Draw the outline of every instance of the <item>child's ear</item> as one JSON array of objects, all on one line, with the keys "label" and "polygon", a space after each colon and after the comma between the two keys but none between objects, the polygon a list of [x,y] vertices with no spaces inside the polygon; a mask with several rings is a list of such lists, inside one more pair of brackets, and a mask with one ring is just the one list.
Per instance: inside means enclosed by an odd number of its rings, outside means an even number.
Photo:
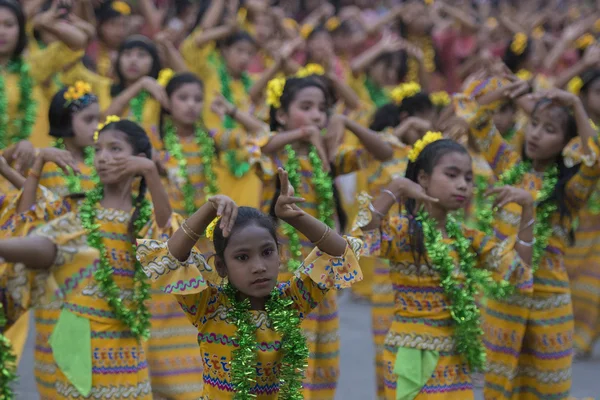
[{"label": "child's ear", "polygon": [[418,174],[417,179],[417,183],[423,187],[426,191],[428,189],[429,181],[429,175],[427,174],[421,169]]},{"label": "child's ear", "polygon": [[221,257],[215,256],[214,259],[215,268],[216,268],[218,275],[222,278],[228,277],[227,276],[227,269],[224,260],[223,261]]},{"label": "child's ear", "polygon": [[286,126],[288,121],[288,117],[286,112],[281,108],[278,108],[276,112],[275,117],[278,123],[283,126]]}]

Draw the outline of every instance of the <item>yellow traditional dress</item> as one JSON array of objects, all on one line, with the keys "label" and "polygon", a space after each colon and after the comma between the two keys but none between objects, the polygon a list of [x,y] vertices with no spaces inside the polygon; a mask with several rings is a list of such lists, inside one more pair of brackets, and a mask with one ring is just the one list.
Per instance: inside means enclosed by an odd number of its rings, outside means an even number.
[{"label": "yellow traditional dress", "polygon": [[[206,279],[207,274],[212,273],[212,269],[201,255],[194,250],[187,261],[181,262],[170,255],[166,242],[161,242],[150,240],[139,240],[138,245],[138,257],[150,277],[168,293],[174,295],[190,321],[198,330],[197,336],[201,355],[204,361],[204,390],[201,400],[222,400],[233,399],[235,390],[231,382],[230,367],[233,350],[239,345],[236,341],[236,325],[226,318],[231,304],[228,298],[217,284]],[[362,279],[358,259],[361,243],[353,238],[347,238],[348,245],[343,256],[334,257],[315,249],[311,252],[295,275],[287,282],[279,283],[277,287],[281,296],[292,300],[301,318],[305,318],[318,303],[322,301],[330,290],[348,287],[355,281]],[[252,311],[252,321],[256,324],[257,353],[256,380],[252,390],[258,400],[277,399],[280,384],[278,373],[281,367],[281,335],[274,330],[268,315],[265,311]]]},{"label": "yellow traditional dress", "polygon": [[[48,354],[48,363],[40,367],[53,372],[53,381],[40,383],[46,388],[42,398],[78,399],[82,397],[80,391],[91,387],[90,397],[152,399],[152,391],[144,346],[116,316],[101,293],[98,283],[94,278],[94,272],[99,264],[99,254],[97,249],[88,246],[86,232],[82,225],[78,212],[71,212],[35,230],[32,234],[48,238],[57,245],[57,257],[48,275],[49,284],[53,287],[53,296],[61,300],[61,315],[54,329],[50,347],[45,349]],[[135,256],[128,230],[131,213],[113,209],[106,209],[97,205],[96,219],[109,261],[113,268],[113,278],[120,290],[120,298],[127,307],[131,307],[131,296],[133,291]],[[169,227],[160,230],[152,220],[139,234],[144,237],[167,239],[178,222],[172,219]]]},{"label": "yellow traditional dress", "polygon": [[[567,398],[571,385],[571,367],[573,351],[573,314],[568,276],[564,261],[565,250],[569,245],[569,231],[572,226],[572,219],[561,219],[557,211],[551,218],[552,235],[534,278],[534,291],[532,296],[515,295],[503,301],[488,299],[484,315],[485,342],[488,349],[488,371],[486,375],[485,397],[497,399],[510,399],[525,398],[532,399]],[[493,106],[478,108],[468,100],[457,105],[477,110],[469,118],[472,135],[497,177],[521,161],[519,154],[504,141],[492,122]],[[591,167],[583,164],[576,175],[568,181],[565,188],[566,202],[573,217],[585,205],[600,176],[600,169],[596,162]],[[502,238],[517,234],[520,221],[520,208],[512,202],[498,212],[494,226],[497,237]],[[526,173],[522,181],[515,186],[528,190],[535,196],[542,186],[543,174],[532,171]],[[589,145],[596,154],[600,154],[597,143],[594,139]]]},{"label": "yellow traditional dress", "polygon": [[[450,313],[450,301],[443,290],[437,270],[424,261],[419,265],[415,265],[415,256],[410,244],[408,215],[392,212],[382,221],[380,228],[369,231],[360,230],[371,221],[371,212],[367,209],[371,197],[363,193],[360,200],[361,208],[353,232],[364,239],[365,254],[387,258],[390,263],[390,277],[395,299],[395,306],[392,322],[384,342],[384,379],[385,391],[383,399],[396,400],[400,393],[412,393],[412,397],[398,397],[422,400],[435,400],[474,399],[469,367],[462,355],[455,350],[454,328],[455,323]],[[477,256],[477,268],[489,269],[495,278],[509,280],[521,291],[530,291],[532,282],[530,269],[523,263],[514,249],[514,239],[500,242],[486,236],[481,232],[463,226],[463,234],[471,243],[471,249]],[[414,375],[410,371],[431,371],[411,382]],[[459,263],[457,251],[453,247],[451,254],[458,268]],[[452,245],[452,239],[444,239],[444,243]],[[436,363],[425,361],[432,358]],[[457,279],[464,279],[461,273]]]},{"label": "yellow traditional dress", "polygon": [[[213,42],[201,48],[196,47],[195,38],[203,32],[199,28],[182,42],[180,51],[190,71],[198,76],[204,82],[204,105],[203,118],[208,129],[220,130],[225,126],[220,117],[211,110],[211,105],[217,94],[221,94],[225,97],[240,110],[255,115],[257,110],[253,105],[249,96],[249,80],[230,78],[228,82],[228,87],[224,87],[219,71],[223,68],[223,61]],[[235,158],[235,153],[230,153],[228,148],[220,155],[219,176],[221,192],[234,200],[238,205],[258,208],[260,201],[260,193],[261,183],[254,173],[244,172],[238,164],[244,162]]]}]

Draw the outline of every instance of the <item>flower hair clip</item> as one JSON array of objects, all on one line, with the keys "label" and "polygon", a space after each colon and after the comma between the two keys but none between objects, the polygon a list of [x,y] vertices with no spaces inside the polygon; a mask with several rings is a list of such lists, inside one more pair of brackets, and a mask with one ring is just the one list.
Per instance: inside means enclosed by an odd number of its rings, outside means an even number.
[{"label": "flower hair clip", "polygon": [[585,34],[580,37],[575,41],[575,45],[578,49],[583,50],[587,49],[589,46],[593,45],[596,41],[596,40],[593,35],[589,34]]},{"label": "flower hair clip", "polygon": [[131,14],[131,7],[126,2],[122,1],[113,1],[111,5],[111,8],[115,11],[123,15],[127,16]]},{"label": "flower hair clip", "polygon": [[404,99],[410,97],[414,96],[422,91],[421,87],[418,83],[414,82],[410,82],[408,83],[400,84],[393,89],[390,93],[390,97],[397,105],[401,104]]},{"label": "flower hair clip", "polygon": [[339,18],[335,16],[333,16],[326,21],[325,26],[327,30],[327,31],[332,32],[339,28],[341,24],[341,22]]},{"label": "flower hair clip", "polygon": [[414,144],[411,150],[408,155],[409,160],[414,163],[417,159],[420,154],[424,149],[428,145],[437,141],[444,139],[442,133],[438,132],[433,132],[429,131],[420,139]]},{"label": "flower hair clip", "polygon": [[285,86],[286,80],[285,78],[280,76],[273,79],[268,82],[267,86],[266,101],[268,106],[276,108],[281,108],[281,104],[280,100]]},{"label": "flower hair clip", "polygon": [[434,106],[439,107],[444,107],[450,104],[451,100],[451,99],[448,93],[444,91],[437,91],[439,92],[434,92],[429,95],[430,99]]},{"label": "flower hair clip", "polygon": [[164,87],[166,87],[175,74],[173,70],[168,68],[166,69],[162,69],[159,74],[157,81],[158,84]]},{"label": "flower hair clip", "polygon": [[214,231],[221,217],[217,215],[217,217],[213,219],[211,223],[206,227],[205,234],[206,238],[210,240],[211,241],[213,241],[214,237]]},{"label": "flower hair clip", "polygon": [[64,107],[66,108],[71,107],[75,111],[83,108],[93,102],[97,100],[96,96],[92,94],[91,87],[89,83],[82,81],[78,81],[72,86],[68,87],[63,96],[66,101]]},{"label": "flower hair clip", "polygon": [[299,78],[303,78],[308,76],[315,75],[321,76],[325,74],[325,70],[323,66],[319,64],[314,63],[310,63],[305,66],[299,69],[297,73],[296,72],[295,77]]},{"label": "flower hair clip", "polygon": [[527,41],[528,39],[526,34],[521,32],[515,34],[511,43],[510,48],[513,53],[517,55],[522,55],[525,50],[527,45]]},{"label": "flower hair clip", "polygon": [[94,142],[97,142],[99,136],[99,132],[105,127],[110,124],[116,122],[120,122],[121,118],[115,115],[111,115],[106,118],[105,122],[98,125],[97,129],[94,134]]}]

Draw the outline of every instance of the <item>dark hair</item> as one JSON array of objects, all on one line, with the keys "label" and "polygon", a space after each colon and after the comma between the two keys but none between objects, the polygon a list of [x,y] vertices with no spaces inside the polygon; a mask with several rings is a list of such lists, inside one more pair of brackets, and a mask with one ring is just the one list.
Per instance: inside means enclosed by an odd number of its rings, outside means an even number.
[{"label": "dark hair", "polygon": [[407,73],[408,69],[408,58],[407,54],[405,50],[400,50],[395,52],[385,52],[376,57],[367,69],[367,74],[371,67],[379,63],[383,63],[386,67],[386,69],[392,68],[395,62],[398,61],[398,66],[396,70],[396,78],[398,82],[402,81]]},{"label": "dark hair", "polygon": [[[441,158],[447,154],[455,152],[465,154],[469,154],[467,149],[459,143],[449,139],[442,139],[429,144],[423,149],[415,161],[408,163],[405,175],[406,178],[414,182],[418,182],[418,175],[421,170],[430,175]],[[414,258],[415,264],[418,266],[423,258],[428,266],[429,264],[425,256],[426,251],[425,247],[422,227],[418,221],[413,217],[418,211],[416,208],[416,201],[413,199],[406,199],[404,204],[409,220],[409,235],[411,252]]]},{"label": "dark hair", "polygon": [[[569,181],[579,170],[581,164],[577,164],[571,167],[567,167],[564,162],[564,158],[561,150],[557,156],[556,164],[558,168],[558,181],[552,193],[549,198],[539,204],[554,202],[557,206],[561,220],[572,218],[567,202],[566,191],[566,186]],[[564,142],[565,147],[572,139],[578,136],[577,124],[575,118],[570,111],[566,107],[555,104],[555,106],[564,112],[566,120],[564,124],[565,137]],[[542,99],[537,102],[531,115],[534,116],[541,106],[551,103],[550,99]],[[525,144],[523,144],[522,153],[522,157],[523,161],[530,161],[525,152]],[[572,230],[568,233],[572,242],[574,239],[574,234]]]},{"label": "dark hair", "polygon": [[[38,43],[40,47],[46,46],[42,39],[42,34],[40,30],[34,27],[33,30],[33,37]],[[39,11],[40,12],[42,13],[47,11],[51,8],[53,0],[46,0],[42,5]]]},{"label": "dark hair", "polygon": [[256,225],[267,230],[273,238],[277,245],[278,242],[277,237],[275,220],[269,216],[254,208],[242,206],[238,208],[238,213],[233,227],[228,237],[224,237],[222,230],[218,223],[214,230],[213,243],[215,251],[215,255],[224,260],[224,253],[230,239],[235,233],[237,231],[247,226]]},{"label": "dark hair", "polygon": [[[189,72],[177,74],[171,78],[165,88],[166,94],[170,97],[180,88],[184,85],[189,84],[198,84],[203,92],[204,90],[204,85],[201,79],[194,74]],[[160,116],[159,127],[160,137],[163,138],[166,132],[164,132],[164,126],[165,117],[170,114],[168,110],[161,108],[161,112]]]},{"label": "dark hair", "polygon": [[136,48],[140,48],[148,52],[152,59],[152,64],[151,69],[147,76],[157,79],[161,69],[160,57],[159,59],[158,51],[154,43],[144,36],[140,35],[133,35],[125,40],[121,45],[118,51],[116,62],[116,68],[117,80],[111,87],[111,96],[114,97],[120,94],[125,88],[125,79],[120,67],[120,61],[124,51]]},{"label": "dark hair", "polygon": [[109,0],[103,2],[95,11],[96,19],[98,28],[103,24],[111,20],[125,15],[120,12],[113,7],[114,0]]},{"label": "dark hair", "polygon": [[514,39],[513,37],[509,42],[502,60],[510,70],[514,73],[518,72],[522,68],[522,64],[526,61],[532,50],[532,40],[528,37],[524,51],[520,54],[515,54],[511,48],[511,44]]},{"label": "dark hair", "polygon": [[252,36],[248,32],[241,30],[239,30],[223,39],[218,42],[217,44],[220,50],[231,47],[238,42],[245,41],[250,42],[253,46],[257,46],[256,42]]},{"label": "dark hair", "polygon": [[586,95],[591,86],[596,80],[600,79],[600,69],[596,68],[591,69],[587,70],[581,75],[581,77],[583,84],[579,92]]},{"label": "dark hair", "polygon": [[16,47],[11,57],[14,62],[23,55],[22,54],[27,46],[26,20],[24,12],[20,3],[16,1],[12,0],[0,0],[0,8],[5,8],[12,12],[17,20],[19,30]]},{"label": "dark hair", "polygon": [[517,107],[516,103],[513,100],[509,99],[502,103],[498,109],[498,112],[501,113],[508,111],[516,112],[517,111]]},{"label": "dark hair", "polygon": [[[100,134],[109,130],[115,130],[124,133],[126,137],[126,141],[133,147],[133,154],[137,155],[142,152],[147,158],[152,159],[152,145],[144,129],[136,123],[130,120],[120,120],[120,121],[109,123],[98,133]],[[131,217],[128,230],[130,234],[133,234],[135,228],[134,223],[139,216],[141,211],[140,207],[142,202],[145,198],[147,189],[147,184],[145,178],[142,176],[139,187],[138,195],[134,201],[135,207],[134,211]]]},{"label": "dark hair", "polygon": [[402,121],[401,114],[405,113],[409,116],[413,116],[419,112],[428,111],[434,108],[428,93],[420,92],[415,95],[403,99],[400,105],[393,103],[389,103],[377,109],[373,117],[370,127],[370,129],[378,132],[390,127],[397,127]]},{"label": "dark hair", "polygon": [[65,138],[74,136],[72,125],[72,118],[75,113],[80,111],[97,102],[97,98],[92,95],[86,95],[89,100],[85,105],[81,105],[81,107],[72,107],[66,105],[67,101],[64,97],[64,95],[69,89],[69,87],[65,87],[60,90],[54,95],[50,104],[48,115],[49,124],[50,128],[49,132],[50,136],[57,138]]}]

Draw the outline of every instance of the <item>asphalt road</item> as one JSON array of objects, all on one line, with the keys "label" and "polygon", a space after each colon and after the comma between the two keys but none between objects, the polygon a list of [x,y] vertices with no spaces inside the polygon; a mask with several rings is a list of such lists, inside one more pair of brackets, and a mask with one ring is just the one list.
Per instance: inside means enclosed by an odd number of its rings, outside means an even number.
[{"label": "asphalt road", "polygon": [[[373,361],[374,349],[370,334],[370,305],[352,302],[347,292],[340,297],[341,331],[342,348],[341,361],[342,375],[338,387],[336,400],[375,400],[375,383]],[[574,363],[573,379],[572,400],[600,400],[600,342],[591,361]],[[26,350],[19,368],[20,378],[17,390],[17,399],[34,400],[38,399],[33,373],[33,330],[30,330]],[[476,400],[483,400],[480,389],[476,395]]]}]

